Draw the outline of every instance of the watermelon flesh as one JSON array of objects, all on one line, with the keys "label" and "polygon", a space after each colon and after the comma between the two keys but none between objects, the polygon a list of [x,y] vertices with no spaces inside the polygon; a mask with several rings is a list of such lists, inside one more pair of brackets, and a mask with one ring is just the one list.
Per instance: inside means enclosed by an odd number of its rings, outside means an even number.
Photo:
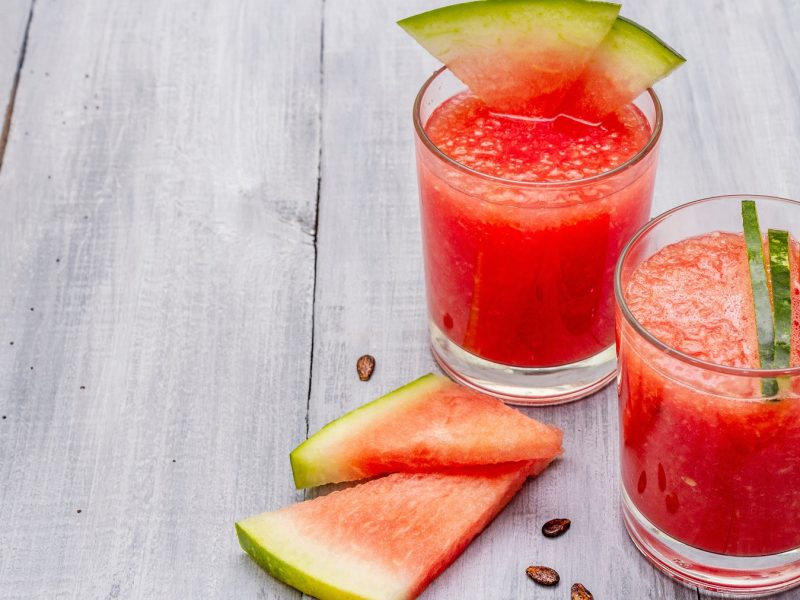
[{"label": "watermelon flesh", "polygon": [[632,21],[619,17],[606,37],[596,51],[585,70],[569,92],[558,112],[589,122],[600,122],[602,118],[633,100],[657,81],[666,76],[685,62],[684,58],[653,34]]},{"label": "watermelon flesh", "polygon": [[554,117],[567,92],[578,78],[614,23],[620,8],[617,4],[579,0],[482,0],[448,6],[407,18],[398,22],[416,41],[442,62],[487,105],[497,112],[536,117]]},{"label": "watermelon flesh", "polygon": [[542,460],[425,474],[397,473],[278,510],[251,517],[235,524],[240,545],[260,565],[276,578],[320,600],[338,599],[369,600],[403,600],[414,598],[459,555],[475,536],[494,518],[519,490],[527,477],[541,472],[551,460]]},{"label": "watermelon flesh", "polygon": [[429,374],[330,423],[294,450],[290,456],[296,487],[303,488],[337,482],[357,480],[395,472],[427,472],[455,466],[482,465],[553,458],[561,453],[562,432],[558,429],[538,422],[494,398],[461,386],[442,376]]}]

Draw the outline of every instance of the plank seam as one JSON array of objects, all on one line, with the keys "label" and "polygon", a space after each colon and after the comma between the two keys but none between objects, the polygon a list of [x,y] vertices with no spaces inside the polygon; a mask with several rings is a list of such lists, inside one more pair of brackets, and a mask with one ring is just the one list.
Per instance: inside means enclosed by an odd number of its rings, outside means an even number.
[{"label": "plank seam", "polygon": [[313,378],[315,336],[316,320],[316,303],[318,256],[318,236],[322,173],[324,89],[324,40],[325,0],[322,0],[320,6],[321,19],[320,30],[319,73],[319,105],[318,120],[319,142],[317,170],[317,182],[315,204],[315,216],[313,234],[314,261],[313,266],[312,300],[311,315],[312,319],[311,328],[309,373],[309,381],[307,393],[306,412],[306,439],[310,432],[310,406]]},{"label": "plank seam", "polygon": [[21,74],[24,64],[26,54],[29,35],[34,10],[35,0],[31,0],[29,12],[22,43],[19,57],[5,113],[2,131],[0,134],[0,169],[2,169],[3,161],[9,135],[16,97]]}]

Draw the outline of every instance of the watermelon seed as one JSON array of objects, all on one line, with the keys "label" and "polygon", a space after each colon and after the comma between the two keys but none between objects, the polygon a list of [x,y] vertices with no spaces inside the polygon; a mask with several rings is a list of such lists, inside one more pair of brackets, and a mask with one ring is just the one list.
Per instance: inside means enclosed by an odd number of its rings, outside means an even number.
[{"label": "watermelon seed", "polygon": [[547,521],[542,527],[542,533],[545,537],[552,538],[561,536],[568,531],[571,525],[571,520],[564,518],[558,518]]},{"label": "watermelon seed", "polygon": [[375,367],[375,359],[372,355],[365,354],[358,358],[356,368],[360,381],[368,381],[372,375]]},{"label": "watermelon seed", "polygon": [[584,585],[580,583],[576,583],[571,586],[571,600],[593,600],[593,596],[590,591],[586,589]]},{"label": "watermelon seed", "polygon": [[526,574],[536,583],[543,586],[554,586],[558,584],[560,580],[559,574],[554,569],[544,566],[529,566],[526,570]]}]

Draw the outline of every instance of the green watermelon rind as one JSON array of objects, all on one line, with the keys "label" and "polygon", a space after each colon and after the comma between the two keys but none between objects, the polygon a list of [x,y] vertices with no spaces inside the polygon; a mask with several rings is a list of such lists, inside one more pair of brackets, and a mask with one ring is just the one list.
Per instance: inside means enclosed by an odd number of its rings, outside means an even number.
[{"label": "green watermelon rind", "polygon": [[608,35],[609,39],[616,38],[618,45],[620,41],[628,44],[628,48],[634,47],[635,52],[630,52],[630,58],[632,62],[638,62],[638,66],[652,78],[651,85],[670,74],[675,69],[686,62],[685,58],[651,31],[637,23],[619,15]]},{"label": "green watermelon rind", "polygon": [[687,61],[686,59],[651,32],[637,23],[623,17],[618,17],[603,41],[598,47],[582,74],[565,98],[559,112],[576,118],[594,122],[598,122],[608,114],[635,100],[639,95]]},{"label": "green watermelon rind", "polygon": [[[492,26],[496,27],[499,20],[509,27],[516,29],[528,25],[519,20],[519,10],[515,11],[515,7],[529,7],[540,5],[545,10],[563,9],[565,14],[564,23],[568,28],[560,34],[577,33],[576,26],[591,24],[590,15],[611,17],[609,27],[620,10],[620,5],[612,2],[579,0],[478,0],[441,7],[399,20],[397,24],[418,41],[430,39],[447,34],[461,33],[460,26],[455,23],[462,23],[472,18],[489,18]],[[580,45],[582,40],[573,38],[567,41]],[[496,34],[495,30],[486,28],[493,38]],[[570,17],[579,17],[574,20]]]},{"label": "green watermelon rind", "polygon": [[367,426],[378,416],[383,416],[389,412],[400,411],[407,403],[416,401],[421,394],[426,394],[449,382],[447,378],[431,373],[417,379],[348,413],[326,425],[318,432],[301,444],[290,453],[290,459],[295,486],[299,489],[315,486],[320,481],[334,481],[320,472],[320,465],[325,463],[320,458],[326,446],[333,444],[338,436],[347,437],[351,435],[354,429],[362,425]]},{"label": "green watermelon rind", "polygon": [[[259,515],[234,524],[240,546],[254,561],[276,579],[309,595],[327,600],[369,600],[386,587],[388,581],[365,582],[363,570],[349,577],[346,574],[351,565],[330,556],[324,557],[324,549],[310,543],[303,556],[297,555],[298,549],[301,544],[289,525],[284,532],[278,519],[268,524],[263,522],[263,518],[275,518],[273,514]],[[364,595],[353,590],[353,585],[365,585],[369,588]],[[296,554],[293,558],[283,558],[288,552]],[[255,531],[261,518],[262,532]],[[339,583],[327,583],[322,577],[328,578]],[[318,576],[310,575],[309,571],[315,572]]]}]

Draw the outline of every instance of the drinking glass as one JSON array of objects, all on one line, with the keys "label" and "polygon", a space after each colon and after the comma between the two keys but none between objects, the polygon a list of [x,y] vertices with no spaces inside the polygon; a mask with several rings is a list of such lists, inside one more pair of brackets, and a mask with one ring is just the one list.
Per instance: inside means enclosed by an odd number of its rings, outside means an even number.
[{"label": "drinking glass", "polygon": [[623,245],[649,217],[662,121],[661,105],[651,89],[633,102],[647,119],[652,133],[643,148],[622,164],[603,173],[582,179],[548,183],[509,180],[476,171],[447,156],[427,135],[424,126],[434,110],[466,87],[445,67],[435,73],[420,89],[413,110],[431,350],[443,370],[460,382],[515,404],[554,404],[582,398],[610,382],[615,374],[613,269]]},{"label": "drinking glass", "polygon": [[[730,196],[710,198],[686,204],[663,214],[646,225],[629,241],[620,258],[615,277],[619,371],[620,450],[623,518],[630,536],[641,552],[659,568],[680,581],[713,591],[753,597],[788,589],[800,582],[800,368],[770,370],[732,367],[704,361],[684,353],[660,341],[635,318],[626,301],[630,280],[637,266],[663,248],[687,238],[717,231],[742,232],[741,199],[755,199],[762,231],[772,228],[788,230],[796,239],[800,231],[800,203],[772,197]],[[761,382],[778,378],[784,391],[777,397],[763,398]],[[792,262],[798,258],[796,245],[791,252]],[[670,319],[669,309],[662,318]]]}]

